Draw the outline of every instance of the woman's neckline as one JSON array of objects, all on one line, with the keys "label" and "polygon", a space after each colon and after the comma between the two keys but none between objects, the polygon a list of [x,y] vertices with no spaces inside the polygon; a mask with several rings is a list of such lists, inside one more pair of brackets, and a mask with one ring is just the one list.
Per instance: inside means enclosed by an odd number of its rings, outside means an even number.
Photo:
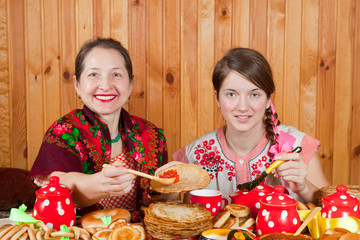
[{"label": "woman's neckline", "polygon": [[268,143],[268,139],[266,137],[266,131],[264,131],[259,141],[254,148],[247,153],[243,155],[237,154],[230,150],[228,143],[228,141],[226,138],[226,125],[223,126],[223,127],[218,130],[219,139],[225,155],[226,155],[231,159],[242,159],[246,160],[247,159],[251,159],[257,156],[265,147]]}]

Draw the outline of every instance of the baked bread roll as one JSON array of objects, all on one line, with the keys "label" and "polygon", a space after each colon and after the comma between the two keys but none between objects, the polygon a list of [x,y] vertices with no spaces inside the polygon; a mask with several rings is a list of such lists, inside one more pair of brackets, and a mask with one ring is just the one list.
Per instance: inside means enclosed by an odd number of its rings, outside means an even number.
[{"label": "baked bread roll", "polygon": [[320,238],[320,240],[337,240],[341,238],[344,234],[349,233],[350,233],[350,231],[346,229],[342,228],[330,228],[332,229],[327,229],[325,230]]},{"label": "baked bread roll", "polygon": [[226,229],[234,229],[239,227],[239,219],[235,217],[230,216],[226,221],[221,227],[221,228]]},{"label": "baked bread roll", "polygon": [[254,218],[248,218],[248,219],[244,221],[244,222],[239,225],[240,229],[241,228],[247,229],[253,226],[256,222]]},{"label": "baked bread roll", "polygon": [[341,236],[339,240],[360,240],[360,234],[356,233],[345,233],[345,234]]},{"label": "baked bread roll", "polygon": [[116,208],[112,209],[106,209],[98,210],[88,213],[85,215],[80,219],[80,223],[83,228],[108,228],[103,223],[101,219],[102,218],[106,216],[107,217],[111,217],[111,222],[112,222],[118,219],[123,219],[127,221],[128,222],[130,222],[131,216],[130,212],[124,209],[119,208]]},{"label": "baked bread roll", "polygon": [[227,210],[231,212],[229,213],[233,216],[238,218],[247,217],[250,215],[250,211],[249,207],[245,206],[246,205],[234,204],[229,204],[224,207],[224,210]]},{"label": "baked bread roll", "polygon": [[100,230],[96,232],[95,233],[92,237],[92,239],[97,240],[108,240],[110,236],[110,235],[112,232],[112,230],[108,229],[103,229],[105,230]]},{"label": "baked bread roll", "polygon": [[222,227],[230,217],[230,211],[225,211],[218,213],[212,220],[212,222],[214,226],[214,228],[222,228]]}]

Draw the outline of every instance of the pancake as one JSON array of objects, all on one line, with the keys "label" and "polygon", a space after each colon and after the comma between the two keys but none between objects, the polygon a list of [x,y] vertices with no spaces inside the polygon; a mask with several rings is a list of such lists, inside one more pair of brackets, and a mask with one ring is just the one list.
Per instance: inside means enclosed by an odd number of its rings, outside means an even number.
[{"label": "pancake", "polygon": [[176,170],[179,177],[179,181],[175,183],[167,185],[162,184],[158,182],[151,180],[150,183],[151,187],[156,191],[162,193],[170,193],[175,192],[190,191],[205,188],[210,182],[210,177],[206,170],[205,170],[197,164],[179,164],[171,166],[170,167],[160,171],[155,175],[160,176],[169,170]]}]

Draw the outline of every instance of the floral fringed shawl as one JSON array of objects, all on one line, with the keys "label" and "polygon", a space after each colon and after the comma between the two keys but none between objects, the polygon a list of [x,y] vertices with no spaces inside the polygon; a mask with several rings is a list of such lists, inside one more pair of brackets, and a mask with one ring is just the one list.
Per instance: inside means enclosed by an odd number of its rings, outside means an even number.
[{"label": "floral fringed shawl", "polygon": [[[101,171],[102,165],[110,162],[111,158],[111,139],[109,130],[106,124],[100,120],[98,116],[85,106],[84,108],[74,110],[53,123],[45,134],[40,150],[30,172],[30,177],[41,176],[47,176],[54,171],[71,172],[79,172],[90,174]],[[140,171],[150,174],[154,174],[155,170],[168,162],[166,141],[162,130],[158,128],[153,124],[145,120],[135,116],[131,116],[125,109],[122,108],[119,125],[122,139],[127,149],[133,158],[140,166]],[[148,179],[138,177],[136,180],[137,191],[137,209],[140,209],[141,199],[148,195],[149,188],[150,184]]]}]

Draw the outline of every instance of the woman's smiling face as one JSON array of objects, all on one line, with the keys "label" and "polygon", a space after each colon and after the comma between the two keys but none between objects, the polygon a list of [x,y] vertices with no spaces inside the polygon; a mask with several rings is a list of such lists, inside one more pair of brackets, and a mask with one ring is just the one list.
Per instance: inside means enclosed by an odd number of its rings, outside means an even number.
[{"label": "woman's smiling face", "polygon": [[99,114],[100,116],[114,114],[120,114],[121,108],[127,101],[131,93],[132,88],[132,84],[129,78],[129,75],[126,69],[124,57],[116,50],[109,48],[96,47],[87,54],[84,60],[83,71],[77,82],[75,79],[75,89],[85,105],[94,112]]},{"label": "woman's smiling face", "polygon": [[270,99],[264,91],[252,83],[237,72],[232,70],[224,80],[218,94],[217,103],[227,124],[229,130],[241,133],[252,131],[263,131],[264,128],[263,123],[263,118],[266,110],[270,105]]}]

